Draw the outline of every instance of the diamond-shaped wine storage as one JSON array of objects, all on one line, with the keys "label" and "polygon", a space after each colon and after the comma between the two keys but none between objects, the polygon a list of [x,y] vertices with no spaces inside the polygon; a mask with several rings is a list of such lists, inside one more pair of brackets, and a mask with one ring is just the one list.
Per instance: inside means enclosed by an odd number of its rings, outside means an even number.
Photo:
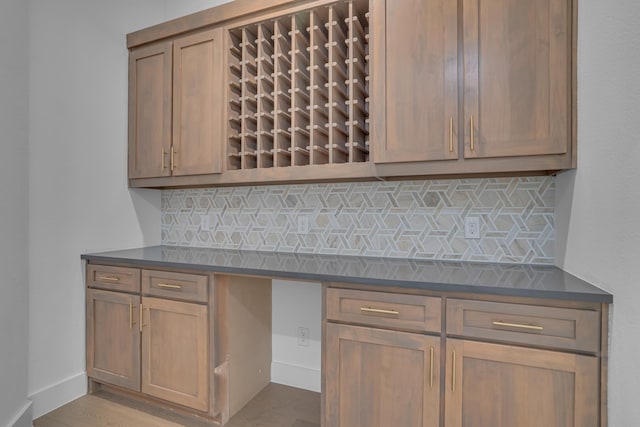
[{"label": "diamond-shaped wine storage", "polygon": [[369,161],[368,124],[368,39],[368,1],[341,1],[324,6],[228,30],[230,41],[228,54],[229,100],[229,137],[227,143],[227,169],[231,170],[365,162]]}]

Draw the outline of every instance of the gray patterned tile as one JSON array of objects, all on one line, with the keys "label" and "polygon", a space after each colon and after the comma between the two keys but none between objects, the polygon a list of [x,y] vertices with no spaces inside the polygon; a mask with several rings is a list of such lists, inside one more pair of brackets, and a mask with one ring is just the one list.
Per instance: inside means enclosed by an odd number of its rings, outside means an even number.
[{"label": "gray patterned tile", "polygon": [[[555,181],[553,177],[533,177],[457,180],[286,185],[180,190],[165,190],[162,194],[162,244],[171,245],[269,251],[466,261],[550,264],[554,262],[555,231]],[[464,239],[464,217],[479,216],[482,238],[477,241]],[[297,218],[301,215],[309,216],[310,232],[306,235],[297,235]],[[201,230],[201,215],[208,215],[211,231]]]}]

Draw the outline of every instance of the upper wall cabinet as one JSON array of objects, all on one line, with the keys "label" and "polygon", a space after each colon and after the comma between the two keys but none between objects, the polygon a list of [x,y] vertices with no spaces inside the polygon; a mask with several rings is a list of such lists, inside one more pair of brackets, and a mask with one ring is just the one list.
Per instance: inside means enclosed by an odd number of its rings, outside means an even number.
[{"label": "upper wall cabinet", "polygon": [[129,179],[169,176],[171,172],[168,164],[167,155],[171,149],[172,91],[172,46],[171,42],[168,42],[145,48],[140,48],[130,53],[129,62]]},{"label": "upper wall cabinet", "polygon": [[224,99],[221,36],[222,32],[218,29],[198,33],[147,47],[133,50],[130,55],[129,115],[129,180],[136,179],[221,173],[222,141],[224,137],[222,105]]},{"label": "upper wall cabinet", "polygon": [[453,0],[374,0],[373,43],[372,85],[374,112],[371,123],[374,140],[374,160],[380,163],[458,159],[458,145],[453,132],[458,129],[458,4]]},{"label": "upper wall cabinet", "polygon": [[[572,73],[572,3],[567,0],[465,0],[460,3],[444,0],[373,0],[372,45],[372,140],[374,144],[374,158],[382,175],[424,175],[552,171],[574,167],[575,146],[572,139],[571,93]],[[452,160],[447,162],[431,162],[435,160]]]},{"label": "upper wall cabinet", "polygon": [[464,62],[464,123],[469,130],[464,132],[464,158],[470,158],[566,154],[569,148],[570,110],[570,51],[569,12],[567,0],[463,0]]},{"label": "upper wall cabinet", "polygon": [[172,187],[387,178],[551,173],[576,166],[575,122],[575,0],[266,0],[262,1],[238,0],[128,35],[128,45],[131,50],[130,79],[130,185],[137,187]]}]

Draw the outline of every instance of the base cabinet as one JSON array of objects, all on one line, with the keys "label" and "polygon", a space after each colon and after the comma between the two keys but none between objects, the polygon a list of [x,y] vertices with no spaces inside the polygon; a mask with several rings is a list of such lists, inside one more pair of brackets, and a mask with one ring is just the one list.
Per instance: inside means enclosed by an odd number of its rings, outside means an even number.
[{"label": "base cabinet", "polygon": [[103,386],[131,398],[149,401],[160,406],[167,406],[179,414],[207,420],[216,425],[223,425],[270,382],[271,352],[271,281],[267,279],[218,276],[208,273],[173,270],[152,270],[130,266],[88,264],[86,280],[87,323],[87,370],[91,392]]},{"label": "base cabinet", "polygon": [[[606,382],[606,338],[606,323],[608,308],[602,304],[490,297],[467,295],[468,299],[449,298],[447,294],[426,296],[372,291],[373,287],[360,286],[357,290],[332,284],[325,287],[324,300],[326,317],[324,328],[324,427],[396,426],[491,427],[606,427],[606,414],[600,405],[607,399],[601,393]],[[444,319],[442,325],[434,320],[419,325],[406,322],[417,314],[426,319]],[[439,304],[418,303],[421,298],[438,300]],[[409,299],[413,305],[402,304],[403,299]]]},{"label": "base cabinet", "polygon": [[445,387],[445,418],[447,427],[509,427],[513,426],[532,427],[598,427],[598,394],[599,386],[597,357],[454,339],[447,339],[447,378],[451,379]]},{"label": "base cabinet", "polygon": [[377,427],[392,426],[415,427],[437,427],[439,423],[440,401],[439,361],[440,357],[440,337],[329,323],[326,328],[327,357],[325,370],[326,388],[326,426],[355,427]]},{"label": "base cabinet", "polygon": [[87,373],[89,377],[135,391],[140,391],[140,335],[137,323],[140,297],[135,295],[94,289],[88,289],[87,294]]},{"label": "base cabinet", "polygon": [[141,391],[146,394],[202,411],[207,411],[209,406],[208,333],[208,311],[206,306],[196,304],[153,298],[143,298],[142,369]]}]

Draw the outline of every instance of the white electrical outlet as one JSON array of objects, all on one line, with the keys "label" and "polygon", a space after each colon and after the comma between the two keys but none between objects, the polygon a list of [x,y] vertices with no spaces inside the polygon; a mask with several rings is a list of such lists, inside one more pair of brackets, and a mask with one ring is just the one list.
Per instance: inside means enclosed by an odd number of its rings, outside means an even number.
[{"label": "white electrical outlet", "polygon": [[465,217],[465,239],[480,239],[480,226],[479,217]]},{"label": "white electrical outlet", "polygon": [[309,232],[309,217],[305,215],[300,215],[297,219],[297,233],[300,234],[308,234]]},{"label": "white electrical outlet", "polygon": [[299,328],[298,326],[297,338],[298,346],[305,346],[305,347],[309,346],[309,328],[300,326]]},{"label": "white electrical outlet", "polygon": [[210,231],[210,222],[209,215],[207,214],[201,214],[201,223],[200,227],[202,231]]}]

